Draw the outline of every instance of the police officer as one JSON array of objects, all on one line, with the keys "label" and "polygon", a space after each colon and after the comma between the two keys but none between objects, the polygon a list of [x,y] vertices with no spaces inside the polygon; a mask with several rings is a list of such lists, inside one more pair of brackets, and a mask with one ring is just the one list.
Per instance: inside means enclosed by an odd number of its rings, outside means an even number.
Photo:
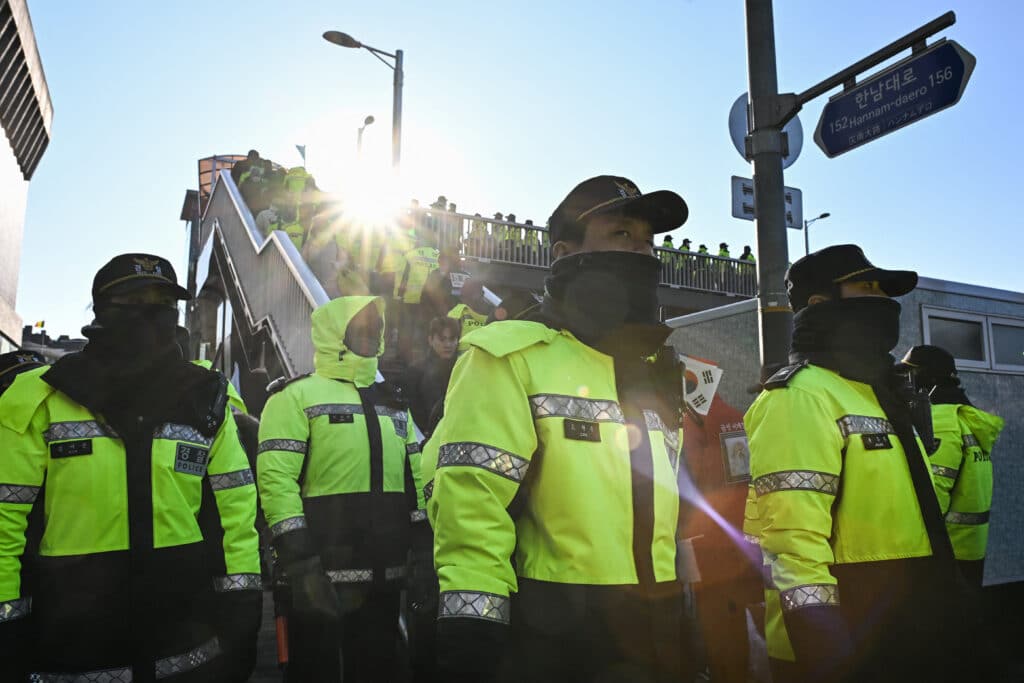
[{"label": "police officer", "polygon": [[876,268],[854,244],[825,248],[793,263],[785,277],[795,317],[790,364],[772,375],[745,417],[762,547],[770,576],[767,636],[775,681],[948,681],[971,654],[962,652],[954,663],[934,650],[951,636],[942,630],[959,621],[951,550],[930,479],[927,459],[917,435],[930,442],[930,418],[926,405],[901,382],[889,353],[899,340],[900,303],[891,298],[906,294],[917,285],[917,273]]},{"label": "police officer", "polygon": [[31,351],[15,351],[0,355],[0,394],[2,394],[11,386],[18,375],[32,369],[46,365],[47,361],[42,355]]},{"label": "police officer", "polygon": [[[226,382],[222,376],[183,360],[176,343],[177,300],[188,299],[167,259],[147,254],[124,254],[111,259],[95,276],[92,291],[95,321],[82,330],[89,341],[84,350],[23,374],[0,400],[0,538],[0,654],[5,676],[18,668],[34,680],[211,681],[244,681],[253,669],[262,598],[258,544],[254,527],[256,488],[227,405]],[[34,523],[42,537],[37,549],[26,547],[26,538],[35,537]]]},{"label": "police officer", "polygon": [[263,509],[272,533],[276,564],[284,573],[290,589],[289,681],[341,681],[338,648],[343,652],[345,683],[388,680],[396,643],[400,596],[413,523],[425,524],[425,515],[418,508],[419,449],[407,406],[384,384],[374,384],[378,360],[384,349],[384,301],[376,297],[341,297],[319,307],[311,314],[315,372],[289,382],[270,397],[262,413],[257,475]]},{"label": "police officer", "polygon": [[662,346],[670,330],[658,322],[657,288],[662,265],[654,255],[653,235],[678,228],[688,216],[685,201],[671,190],[644,195],[626,177],[600,176],[579,183],[556,208],[549,222],[556,257],[536,319],[499,321],[467,335],[451,379],[443,417],[424,455],[424,475],[432,477],[428,510],[435,532],[434,557],[441,589],[438,626],[439,661],[448,681],[575,681],[616,680],[647,681],[687,680],[679,671],[685,661],[680,589],[675,570],[675,538],[679,505],[677,482],[681,437],[682,369],[675,353]]},{"label": "police officer", "polygon": [[1004,425],[1002,418],[976,408],[970,401],[960,383],[953,356],[947,350],[931,345],[920,345],[909,350],[900,364],[911,374],[915,387],[929,393],[936,449],[930,456],[935,489],[961,572],[973,585],[980,588],[982,584],[993,485],[992,448]]}]

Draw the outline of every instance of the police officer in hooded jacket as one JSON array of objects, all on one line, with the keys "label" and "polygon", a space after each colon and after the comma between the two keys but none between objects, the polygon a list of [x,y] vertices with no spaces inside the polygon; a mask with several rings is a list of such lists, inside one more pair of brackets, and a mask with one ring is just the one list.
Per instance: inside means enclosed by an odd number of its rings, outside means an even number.
[{"label": "police officer in hooded jacket", "polygon": [[271,532],[276,563],[287,581],[291,600],[283,611],[289,614],[289,681],[389,681],[397,640],[400,597],[406,572],[406,560],[415,526],[426,526],[418,480],[420,454],[414,426],[405,403],[385,384],[374,384],[378,360],[384,349],[384,301],[378,297],[338,297],[312,312],[315,372],[290,381],[270,397],[262,413],[257,471],[262,505]]},{"label": "police officer in hooded jacket", "polygon": [[[0,618],[0,656],[2,680],[58,681],[99,680],[145,682],[244,681],[253,669],[262,598],[257,534],[254,528],[256,488],[227,406],[226,382],[222,376],[184,361],[174,339],[178,300],[189,298],[166,258],[138,253],[118,255],[97,272],[92,290],[95,321],[82,330],[89,342],[83,351],[22,374],[0,400]],[[42,535],[36,549],[25,540]]]},{"label": "police officer in hooded jacket", "polygon": [[928,393],[931,406],[935,447],[929,458],[938,500],[961,572],[976,587],[982,587],[993,485],[992,449],[1004,425],[1003,419],[974,406],[961,385],[956,369],[954,357],[946,350],[934,345],[920,345],[910,349],[900,363],[907,370],[918,388]]},{"label": "police officer in hooded jacket", "polygon": [[496,322],[464,336],[445,402],[445,413],[424,452],[424,475],[429,490],[428,513],[435,532],[434,560],[440,583],[438,658],[445,681],[683,681],[689,664],[675,561],[678,519],[683,369],[673,349],[663,346],[670,330],[658,321],[657,290],[662,264],[654,255],[653,234],[678,228],[688,215],[685,201],[673,191],[644,194],[627,178],[600,175],[578,184],[556,209],[549,222],[555,256],[544,298],[534,315]]}]

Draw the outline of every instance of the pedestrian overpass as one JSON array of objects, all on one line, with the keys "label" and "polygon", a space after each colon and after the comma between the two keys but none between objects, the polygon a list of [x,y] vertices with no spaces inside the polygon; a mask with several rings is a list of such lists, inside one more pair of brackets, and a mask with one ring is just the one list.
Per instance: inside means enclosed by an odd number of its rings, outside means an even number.
[{"label": "pedestrian overpass", "polygon": [[[232,165],[243,157],[232,154],[199,160],[199,190],[188,190],[180,218],[188,223],[189,241],[188,288],[195,296],[186,309],[186,324],[192,336],[191,356],[208,359],[234,382],[254,413],[259,413],[266,398],[266,384],[279,377],[293,377],[312,371],[313,346],[310,337],[311,311],[329,300],[326,291],[293,243],[282,230],[264,237],[229,172]],[[428,209],[409,209],[403,223],[432,234],[440,247],[459,245],[463,269],[499,292],[523,288],[541,292],[551,257],[546,228]],[[748,262],[672,250],[656,249],[665,266],[658,297],[667,318],[733,303],[756,296],[754,269]]]}]

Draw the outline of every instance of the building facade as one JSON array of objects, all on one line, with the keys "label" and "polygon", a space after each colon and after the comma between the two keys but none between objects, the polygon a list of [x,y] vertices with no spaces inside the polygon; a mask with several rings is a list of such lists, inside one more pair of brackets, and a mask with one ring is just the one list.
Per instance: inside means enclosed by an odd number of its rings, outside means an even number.
[{"label": "building facade", "polygon": [[23,322],[16,311],[16,303],[23,231],[29,183],[49,143],[53,111],[45,76],[37,48],[26,0],[0,0],[0,125],[5,136],[0,145],[0,263],[0,352],[6,352],[20,345]]}]

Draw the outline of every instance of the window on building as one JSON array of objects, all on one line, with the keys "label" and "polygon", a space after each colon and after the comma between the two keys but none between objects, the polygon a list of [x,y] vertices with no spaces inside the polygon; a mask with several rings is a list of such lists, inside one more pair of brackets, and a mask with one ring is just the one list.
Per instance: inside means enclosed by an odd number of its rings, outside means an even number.
[{"label": "window on building", "polygon": [[955,356],[957,368],[992,370],[1008,372],[1024,372],[1024,319],[1006,318],[924,306],[922,310],[924,326],[924,342],[944,348]]},{"label": "window on building", "polygon": [[1024,371],[1024,321],[996,320],[990,320],[993,352],[993,368],[998,369]]}]

